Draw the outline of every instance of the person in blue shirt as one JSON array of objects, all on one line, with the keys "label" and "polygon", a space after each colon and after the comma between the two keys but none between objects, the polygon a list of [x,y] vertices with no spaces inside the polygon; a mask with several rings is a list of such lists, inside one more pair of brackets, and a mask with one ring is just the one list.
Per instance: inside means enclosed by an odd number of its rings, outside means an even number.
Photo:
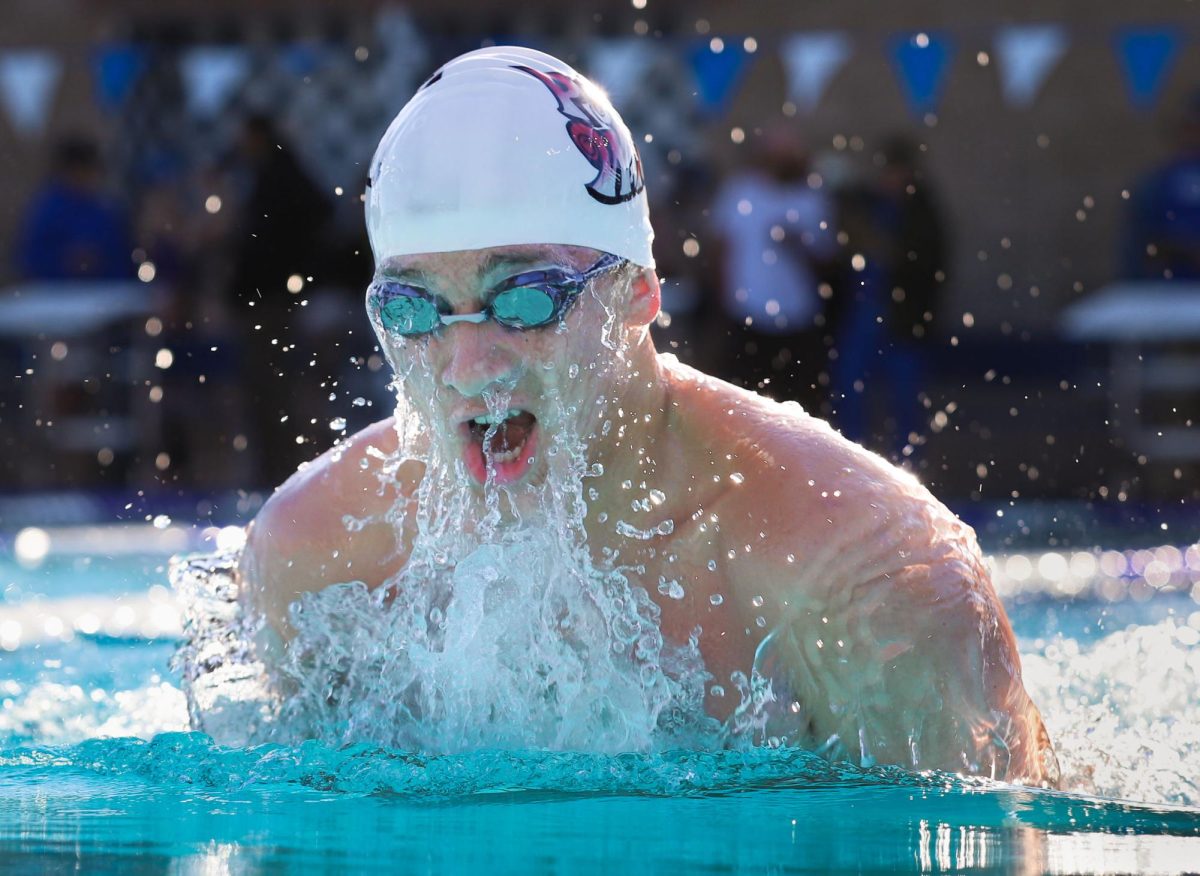
[{"label": "person in blue shirt", "polygon": [[26,279],[49,280],[89,279],[114,280],[132,278],[135,270],[128,216],[123,206],[103,190],[104,170],[98,146],[88,139],[71,135],[55,146],[49,178],[35,193],[25,211],[17,237],[15,257],[18,273]]},{"label": "person in blue shirt", "polygon": [[1153,170],[1136,185],[1132,200],[1130,222],[1126,240],[1123,271],[1129,278],[1173,280],[1200,280],[1200,90],[1192,95],[1175,132],[1176,149],[1173,156],[1163,165]]}]

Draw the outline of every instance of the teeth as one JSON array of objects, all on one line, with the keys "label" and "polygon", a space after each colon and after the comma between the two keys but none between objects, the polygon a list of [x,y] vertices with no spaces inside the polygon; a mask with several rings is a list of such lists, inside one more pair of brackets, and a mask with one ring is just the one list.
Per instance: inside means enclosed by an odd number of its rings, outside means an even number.
[{"label": "teeth", "polygon": [[472,422],[481,425],[497,425],[508,419],[518,415],[521,413],[520,409],[510,409],[503,415],[486,414],[475,417]]},{"label": "teeth", "polygon": [[508,463],[513,461],[518,458],[524,446],[524,441],[519,447],[511,448],[505,452],[493,452],[491,455],[491,460],[493,464]]}]

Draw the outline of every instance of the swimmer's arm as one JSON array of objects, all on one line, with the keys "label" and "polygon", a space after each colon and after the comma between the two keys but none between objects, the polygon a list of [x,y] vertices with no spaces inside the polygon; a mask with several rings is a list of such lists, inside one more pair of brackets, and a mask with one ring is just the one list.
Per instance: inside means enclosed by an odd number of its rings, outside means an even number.
[{"label": "swimmer's arm", "polygon": [[[406,558],[404,539],[384,517],[396,502],[406,501],[408,473],[402,466],[394,479],[383,482],[379,479],[380,456],[394,449],[395,439],[390,419],[361,431],[341,447],[327,452],[291,478],[272,495],[250,524],[238,571],[239,596],[243,604],[260,615],[286,640],[292,633],[288,620],[290,606],[305,593],[316,592],[336,582],[363,581],[372,588],[380,585],[401,567]],[[346,517],[368,521],[355,532],[347,530]]]},{"label": "swimmer's arm", "polygon": [[938,769],[1037,784],[1056,781],[1056,767],[1042,718],[1024,690],[1014,634],[980,563],[967,558],[907,567],[843,591],[819,618],[809,612],[792,628],[793,646],[787,649],[792,692],[809,720],[809,744],[824,745],[861,764],[894,764],[917,769]]}]

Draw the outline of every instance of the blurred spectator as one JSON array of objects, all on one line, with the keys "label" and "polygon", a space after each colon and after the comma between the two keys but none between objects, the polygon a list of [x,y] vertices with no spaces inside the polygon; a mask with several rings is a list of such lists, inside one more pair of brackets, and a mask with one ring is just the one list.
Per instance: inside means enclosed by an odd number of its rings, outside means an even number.
[{"label": "blurred spectator", "polygon": [[870,398],[881,398],[896,452],[921,441],[922,417],[919,397],[928,380],[930,328],[944,281],[947,256],[940,212],[930,184],[919,165],[917,146],[907,138],[896,136],[886,142],[881,153],[883,164],[878,179],[864,186],[850,187],[841,194],[840,205],[842,230],[847,234],[849,259],[838,286],[837,357],[833,373],[837,421],[844,435],[872,446]]},{"label": "blurred spectator", "polygon": [[1200,280],[1200,90],[1192,96],[1176,126],[1174,134],[1174,154],[1165,164],[1150,173],[1135,185],[1130,212],[1130,224],[1124,249],[1124,274],[1130,278]]},{"label": "blurred spectator", "polygon": [[253,478],[261,484],[280,483],[313,454],[296,441],[302,429],[292,417],[310,406],[296,388],[299,384],[312,393],[312,381],[294,381],[313,350],[293,351],[294,323],[310,277],[320,274],[328,225],[333,207],[311,179],[268,117],[254,114],[246,119],[238,140],[231,169],[242,194],[233,231],[235,249],[233,287],[236,309],[244,313],[243,350],[253,376],[248,379],[252,428],[248,446],[255,462]]},{"label": "blurred spectator", "polygon": [[132,248],[128,217],[122,205],[104,191],[105,172],[98,146],[90,139],[73,135],[62,140],[54,147],[50,177],[33,196],[20,223],[15,257],[19,274],[28,279],[53,280],[80,279],[112,280],[132,278],[135,268],[131,256]]},{"label": "blurred spectator", "polygon": [[319,190],[267,116],[255,114],[246,119],[237,142],[233,165],[244,195],[235,240],[237,250],[234,291],[238,300],[269,311],[272,317],[278,317],[287,311],[296,300],[296,294],[288,290],[288,279],[296,275],[306,277],[316,272],[319,264],[324,231],[332,212],[331,203]]},{"label": "blurred spectator", "polygon": [[767,128],[756,143],[752,165],[727,177],[715,197],[710,216],[718,240],[721,285],[720,302],[729,341],[721,376],[751,389],[759,389],[776,399],[795,399],[811,410],[819,406],[823,392],[817,388],[825,357],[821,331],[823,302],[818,292],[818,274],[835,254],[833,203],[819,187],[810,186],[806,146],[793,126],[779,123]]}]

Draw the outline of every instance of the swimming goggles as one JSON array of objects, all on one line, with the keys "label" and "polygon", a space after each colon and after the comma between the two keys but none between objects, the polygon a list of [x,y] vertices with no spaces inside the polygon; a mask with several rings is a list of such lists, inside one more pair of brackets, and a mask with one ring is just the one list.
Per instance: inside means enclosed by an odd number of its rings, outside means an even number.
[{"label": "swimming goggles", "polygon": [[368,289],[368,307],[372,316],[385,331],[409,337],[427,335],[446,325],[461,322],[479,324],[491,319],[507,327],[523,330],[542,327],[562,318],[591,278],[624,264],[624,258],[606,253],[593,265],[582,272],[560,267],[525,272],[502,281],[487,293],[485,307],[477,313],[454,315],[448,302],[420,287],[399,280],[377,279]]}]

